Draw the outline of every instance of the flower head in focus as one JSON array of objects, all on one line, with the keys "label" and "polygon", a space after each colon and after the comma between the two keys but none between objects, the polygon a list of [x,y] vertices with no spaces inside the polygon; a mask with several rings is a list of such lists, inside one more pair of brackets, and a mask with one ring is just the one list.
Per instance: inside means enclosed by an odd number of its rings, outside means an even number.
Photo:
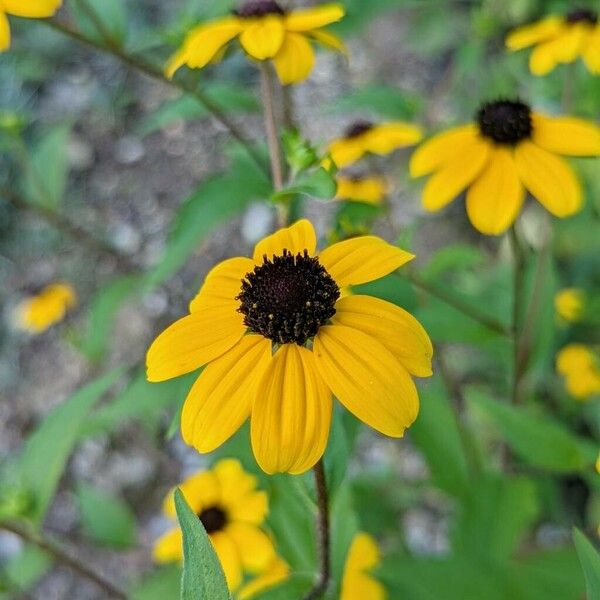
[{"label": "flower head in focus", "polygon": [[55,14],[62,4],[62,0],[0,0],[0,53],[6,50],[10,47],[11,39],[10,27],[7,15],[28,18],[46,18]]},{"label": "flower head in focus", "polygon": [[595,395],[600,394],[600,365],[598,358],[590,348],[583,344],[572,343],[561,349],[557,356],[556,365],[556,369],[565,379],[565,384],[568,392],[575,398],[582,400],[587,400]]},{"label": "flower head in focus", "polygon": [[337,191],[335,199],[358,202],[375,205],[380,205],[386,196],[388,186],[384,178],[377,176],[351,176],[337,175]]},{"label": "flower head in focus", "polygon": [[181,423],[183,439],[201,452],[211,452],[225,442],[251,416],[251,443],[259,465],[266,472],[304,473],[322,457],[327,444],[332,415],[332,394],[359,419],[386,435],[399,438],[418,415],[418,394],[411,376],[426,377],[431,375],[432,346],[426,331],[411,314],[391,303],[365,295],[341,295],[344,288],[379,279],[412,260],[414,256],[372,235],[341,241],[317,253],[315,228],[305,219],[264,238],[255,247],[253,258],[236,257],[220,263],[208,275],[196,298],[190,303],[190,314],[171,325],[153,343],[147,354],[147,374],[150,381],[164,381],[207,365],[191,389],[183,407]]},{"label": "flower head in focus", "polygon": [[388,596],[384,586],[370,574],[370,571],[379,566],[381,561],[380,553],[375,540],[368,534],[360,532],[353,539],[346,561],[343,577],[340,600],[386,600]]},{"label": "flower head in focus", "polygon": [[558,155],[596,157],[600,155],[600,128],[593,123],[570,117],[548,117],[532,111],[529,106],[519,100],[500,100],[484,104],[477,113],[477,123],[454,128],[436,135],[421,145],[411,157],[410,170],[413,178],[432,174],[424,187],[423,202],[425,209],[434,212],[442,209],[466,189],[466,212],[474,227],[485,235],[500,235],[517,219],[527,191],[556,217],[563,218],[578,212],[583,202],[581,184],[572,167]]},{"label": "flower head in focus", "polygon": [[40,293],[24,300],[17,306],[15,314],[16,327],[34,334],[39,334],[47,330],[50,326],[63,320],[68,310],[74,306],[77,300],[75,291],[68,283],[55,283],[45,287]]},{"label": "flower head in focus", "polygon": [[315,58],[312,42],[317,42],[328,48],[344,52],[344,44],[338,37],[323,28],[342,19],[345,13],[342,4],[330,4],[317,7],[286,11],[274,0],[246,0],[232,15],[210,22],[201,24],[191,30],[180,49],[172,56],[166,69],[167,76],[171,77],[183,64],[191,68],[200,69],[220,59],[225,48],[236,37],[248,56],[257,61],[272,60],[281,83],[287,85],[301,82],[309,76],[314,66]]},{"label": "flower head in focus", "polygon": [[[199,472],[185,480],[179,487],[190,507],[198,516],[208,534],[222,566],[230,590],[237,590],[243,582],[243,573],[261,574],[271,567],[276,559],[276,553],[272,541],[262,528],[268,512],[268,501],[266,493],[256,489],[256,477],[244,471],[238,460],[226,459],[217,463],[211,470]],[[183,554],[181,529],[177,527],[168,532],[156,541],[153,553],[155,560],[162,563],[182,560]],[[173,492],[170,492],[164,503],[163,511],[169,518],[177,519]]]},{"label": "flower head in focus", "polygon": [[583,313],[585,305],[585,295],[582,289],[574,288],[566,288],[561,290],[555,295],[554,302],[557,314],[563,319],[568,322],[575,322],[579,320]]},{"label": "flower head in focus", "polygon": [[520,50],[528,47],[535,46],[530,56],[529,64],[531,72],[535,75],[542,76],[552,71],[560,63],[571,63],[581,57],[588,70],[594,74],[600,74],[600,25],[597,12],[585,9],[575,9],[563,16],[551,16],[532,24],[520,27],[511,32],[506,39],[506,45],[509,50],[514,51]]}]

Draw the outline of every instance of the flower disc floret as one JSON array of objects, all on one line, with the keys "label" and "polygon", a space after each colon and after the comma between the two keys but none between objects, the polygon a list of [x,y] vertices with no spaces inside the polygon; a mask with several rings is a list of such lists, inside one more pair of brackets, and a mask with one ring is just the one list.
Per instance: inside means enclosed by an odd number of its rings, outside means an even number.
[{"label": "flower disc floret", "polygon": [[481,134],[500,144],[514,145],[521,141],[530,137],[532,132],[532,120],[530,107],[521,101],[501,100],[484,104],[477,113],[477,118]]},{"label": "flower disc floret", "polygon": [[240,8],[234,10],[233,14],[239,17],[244,18],[263,17],[270,14],[284,15],[285,13],[284,9],[276,2],[271,0],[249,0],[243,4]]}]

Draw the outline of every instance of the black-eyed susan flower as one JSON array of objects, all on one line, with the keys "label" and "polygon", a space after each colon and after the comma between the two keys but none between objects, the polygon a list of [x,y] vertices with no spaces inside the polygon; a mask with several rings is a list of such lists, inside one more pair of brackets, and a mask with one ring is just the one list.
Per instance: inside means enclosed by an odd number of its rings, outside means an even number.
[{"label": "black-eyed susan flower", "polygon": [[568,345],[561,349],[557,356],[556,365],[557,371],[564,377],[567,390],[573,397],[582,400],[586,400],[595,395],[600,394],[600,366],[598,358],[592,350],[587,346],[583,344],[574,343]]},{"label": "black-eyed susan flower", "polygon": [[62,0],[0,0],[0,52],[7,50],[10,46],[11,40],[11,36],[10,27],[7,15],[28,18],[44,18],[49,17],[55,14],[62,4]]},{"label": "black-eyed susan flower", "polygon": [[541,76],[551,72],[558,64],[575,62],[580,56],[590,72],[594,74],[600,74],[600,26],[597,12],[584,9],[575,9],[563,16],[551,16],[532,24],[517,28],[509,34],[506,40],[506,47],[513,51],[535,46],[530,56],[529,64],[531,72],[536,75]]},{"label": "black-eyed susan flower", "polygon": [[432,174],[423,191],[423,205],[427,211],[439,211],[466,189],[466,206],[468,217],[475,228],[486,235],[500,235],[516,220],[524,201],[526,190],[556,217],[563,218],[578,212],[583,202],[581,185],[572,167],[558,155],[595,157],[600,155],[600,129],[593,123],[570,117],[549,117],[533,111],[522,101],[501,100],[484,104],[477,113],[477,123],[454,128],[435,136],[420,146],[410,159],[410,173],[414,177]]},{"label": "black-eyed susan flower", "polygon": [[359,202],[375,205],[381,204],[386,195],[388,186],[386,181],[383,177],[377,176],[349,176],[339,175],[336,177],[337,187],[336,200],[341,200]]},{"label": "black-eyed susan flower", "polygon": [[372,235],[341,241],[316,254],[316,232],[308,220],[302,220],[263,239],[256,245],[252,259],[239,257],[226,260],[212,269],[190,307],[190,314],[174,323],[155,340],[147,353],[147,374],[149,381],[164,381],[207,365],[191,389],[183,407],[181,423],[183,439],[201,452],[210,452],[225,442],[251,416],[251,443],[259,465],[268,473],[282,472],[301,473],[312,467],[323,455],[328,438],[332,414],[332,394],[359,419],[386,435],[399,438],[418,415],[418,395],[411,376],[425,377],[431,375],[432,345],[425,331],[413,316],[393,304],[365,295],[341,296],[344,288],[381,278],[412,260],[414,256]]},{"label": "black-eyed susan flower", "polygon": [[381,561],[379,549],[375,540],[368,534],[360,532],[353,539],[346,561],[344,570],[340,600],[386,600],[388,596],[385,587],[371,574],[372,570],[378,567]]},{"label": "black-eyed susan flower", "polygon": [[268,590],[283,583],[288,579],[290,572],[290,567],[281,557],[277,556],[273,562],[267,567],[265,571],[254,578],[240,588],[236,595],[236,600],[251,600],[261,595]]},{"label": "black-eyed susan flower", "polygon": [[332,141],[327,148],[330,158],[338,168],[343,168],[356,162],[366,155],[370,154],[381,155],[387,155],[400,148],[413,145],[422,140],[422,130],[417,126],[409,123],[399,122],[374,123],[369,121],[357,121],[347,128],[343,136]]},{"label": "black-eyed susan flower", "polygon": [[[198,516],[208,534],[222,566],[230,590],[234,591],[240,587],[244,573],[261,574],[273,564],[276,558],[275,548],[270,538],[262,528],[268,513],[268,499],[266,493],[256,489],[256,477],[244,471],[238,460],[232,459],[220,460],[211,470],[196,473],[178,486],[190,507]],[[181,560],[183,556],[182,535],[181,529],[176,527],[157,540],[153,554],[156,561],[161,563]],[[176,519],[174,495],[171,491],[164,501],[163,511],[169,518]]]},{"label": "black-eyed susan flower", "polygon": [[17,327],[34,334],[38,334],[44,332],[51,326],[63,320],[69,309],[75,306],[77,299],[75,291],[68,283],[55,283],[44,287],[40,293],[24,300],[17,306],[15,313],[15,323]]},{"label": "black-eyed susan flower", "polygon": [[583,313],[585,304],[585,294],[583,290],[576,288],[566,288],[561,290],[555,295],[554,302],[556,311],[559,316],[566,321],[571,322],[575,322],[579,320]]},{"label": "black-eyed susan flower", "polygon": [[314,66],[315,58],[312,42],[317,42],[326,47],[343,52],[344,44],[338,37],[323,28],[342,19],[345,11],[341,4],[330,4],[317,7],[287,11],[275,0],[247,0],[231,16],[198,25],[187,36],[182,47],[171,58],[165,72],[170,78],[183,65],[198,69],[219,60],[229,42],[237,38],[249,57],[258,61],[271,60],[282,84],[287,85],[301,82],[309,76]]}]

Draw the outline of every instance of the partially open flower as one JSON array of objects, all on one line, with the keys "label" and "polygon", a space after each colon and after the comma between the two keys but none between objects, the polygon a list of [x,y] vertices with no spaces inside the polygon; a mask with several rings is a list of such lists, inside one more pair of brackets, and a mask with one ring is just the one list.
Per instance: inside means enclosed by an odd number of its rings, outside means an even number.
[{"label": "partially open flower", "polygon": [[559,316],[566,321],[571,322],[575,322],[579,320],[584,310],[585,296],[583,290],[575,288],[567,288],[559,291],[556,295],[554,301],[556,310]]},{"label": "partially open flower", "polygon": [[55,14],[62,4],[62,0],[0,0],[0,52],[7,50],[10,46],[11,40],[11,36],[10,27],[7,15],[28,18],[46,18]]},{"label": "partially open flower", "polygon": [[589,347],[583,344],[572,343],[561,349],[557,356],[556,367],[558,372],[564,376],[567,390],[572,396],[580,400],[586,400],[595,395],[600,394],[600,365],[598,359]]},{"label": "partially open flower", "polygon": [[418,415],[418,394],[411,376],[426,377],[431,375],[432,345],[425,331],[412,315],[391,303],[365,295],[341,295],[343,288],[379,279],[412,260],[414,256],[373,236],[358,237],[337,243],[317,254],[315,228],[305,219],[288,228],[282,229],[258,243],[252,259],[239,257],[223,261],[209,273],[198,295],[190,304],[190,314],[173,324],[154,341],[147,354],[147,374],[150,381],[164,381],[207,365],[188,394],[182,413],[182,432],[184,440],[201,452],[210,452],[225,442],[250,415],[253,452],[264,472],[303,473],[324,455],[332,417],[332,394],[359,419],[386,435],[399,438]]},{"label": "partially open flower", "polygon": [[359,202],[376,205],[380,205],[386,195],[387,189],[387,183],[384,178],[376,176],[369,176],[359,177],[337,175],[337,188],[336,199]]},{"label": "partially open flower", "polygon": [[[217,463],[212,470],[197,473],[178,486],[190,507],[198,516],[208,534],[223,568],[229,588],[233,591],[239,588],[243,579],[243,573],[262,574],[273,565],[277,557],[272,541],[261,527],[268,513],[268,501],[266,492],[256,490],[256,477],[244,471],[238,460],[226,459]],[[156,543],[154,549],[154,559],[159,562],[179,561],[183,557],[182,534],[181,529],[177,527],[163,535]],[[174,495],[171,491],[165,500],[163,510],[168,517],[176,519]]]},{"label": "partially open flower", "polygon": [[531,72],[536,75],[541,76],[551,72],[559,63],[571,63],[581,57],[588,70],[594,74],[600,74],[600,26],[597,13],[591,10],[583,9],[575,9],[563,16],[551,16],[532,24],[517,28],[509,34],[506,40],[506,45],[509,49],[515,51],[532,46],[536,46],[531,54],[529,62]]},{"label": "partially open flower", "polygon": [[466,189],[466,205],[468,217],[475,228],[486,235],[500,235],[516,220],[524,201],[526,190],[556,217],[563,218],[578,212],[584,202],[580,181],[571,166],[557,155],[596,157],[600,155],[600,129],[593,123],[570,117],[549,117],[532,111],[529,106],[519,100],[500,100],[484,104],[477,113],[477,123],[454,128],[435,136],[421,145],[413,155],[410,162],[411,176],[416,177],[432,174],[423,191],[423,205],[427,211],[439,211]]},{"label": "partially open flower", "polygon": [[322,5],[318,7],[286,11],[275,0],[246,0],[231,16],[199,25],[189,32],[182,47],[173,55],[165,71],[170,78],[183,65],[198,69],[218,60],[228,43],[237,38],[248,56],[259,61],[272,60],[280,81],[285,85],[301,82],[309,76],[314,66],[315,56],[311,42],[317,42],[328,48],[344,52],[344,44],[338,37],[323,28],[340,20],[344,15],[344,8],[339,4]]},{"label": "partially open flower", "polygon": [[55,283],[45,287],[40,293],[21,302],[16,310],[15,316],[16,326],[33,334],[38,334],[47,330],[50,326],[63,320],[68,310],[76,304],[76,291],[67,283]]},{"label": "partially open flower", "polygon": [[375,540],[368,534],[360,532],[353,539],[346,561],[343,578],[340,600],[385,600],[388,596],[385,588],[370,572],[381,564],[380,554]]}]

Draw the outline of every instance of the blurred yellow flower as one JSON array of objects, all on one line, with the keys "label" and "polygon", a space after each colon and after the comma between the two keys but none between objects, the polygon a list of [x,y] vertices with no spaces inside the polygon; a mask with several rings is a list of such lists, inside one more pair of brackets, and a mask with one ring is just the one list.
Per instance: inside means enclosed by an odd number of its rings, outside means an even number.
[{"label": "blurred yellow flower", "polygon": [[11,35],[9,23],[7,15],[28,18],[44,18],[52,16],[61,6],[63,0],[0,0],[0,52],[7,50],[10,46],[11,40]]},{"label": "blurred yellow flower", "polygon": [[328,48],[344,52],[344,43],[332,33],[322,28],[342,19],[345,12],[342,4],[332,4],[309,8],[287,11],[274,0],[247,0],[231,16],[199,25],[189,32],[182,47],[171,57],[166,69],[167,76],[171,78],[182,65],[198,69],[220,59],[228,43],[238,36],[242,47],[251,58],[259,61],[272,60],[280,81],[285,85],[301,82],[309,76],[314,66],[315,56],[311,42],[318,42]]},{"label": "blurred yellow flower", "polygon": [[578,212],[583,202],[581,183],[569,164],[557,155],[596,157],[600,155],[600,128],[591,122],[569,117],[548,117],[532,111],[529,106],[520,101],[501,100],[484,104],[478,112],[477,123],[454,128],[436,135],[421,145],[413,155],[410,162],[411,176],[416,177],[432,174],[423,190],[423,204],[427,211],[439,211],[466,189],[466,206],[468,217],[475,228],[486,235],[500,235],[516,220],[524,201],[526,190],[556,217],[563,218]]},{"label": "blurred yellow flower", "polygon": [[16,326],[31,333],[36,334],[42,333],[54,324],[63,320],[68,310],[76,305],[76,291],[67,283],[56,283],[47,286],[38,294],[23,301],[17,306],[15,318]]},{"label": "blurred yellow flower", "polygon": [[[223,568],[230,590],[234,591],[240,587],[244,573],[261,574],[273,565],[277,554],[270,538],[261,528],[268,513],[268,501],[266,493],[256,489],[256,477],[244,471],[239,461],[232,459],[220,460],[211,470],[196,473],[178,486],[190,507],[198,516],[208,534]],[[156,561],[161,563],[182,560],[183,553],[181,529],[177,527],[168,532],[156,541],[153,554]],[[164,501],[163,511],[168,517],[176,519],[174,495],[171,491]]]},{"label": "blurred yellow flower", "polygon": [[433,348],[426,332],[412,315],[391,303],[365,295],[340,296],[341,289],[379,279],[412,260],[414,256],[374,236],[358,237],[337,243],[317,254],[315,230],[309,221],[302,220],[263,239],[255,247],[253,258],[236,257],[222,262],[209,273],[198,295],[190,304],[190,314],[174,323],[154,341],[147,354],[147,379],[161,382],[207,365],[191,389],[183,407],[181,425],[184,440],[201,452],[210,452],[225,442],[251,415],[251,435],[253,451],[261,468],[266,472],[304,473],[322,457],[328,440],[332,414],[332,394],[359,419],[386,435],[399,438],[417,417],[419,402],[412,376],[430,377]]},{"label": "blurred yellow flower", "polygon": [[354,537],[349,551],[344,570],[340,600],[385,600],[388,596],[384,586],[369,573],[381,564],[380,553],[375,540],[368,534],[360,532]]},{"label": "blurred yellow flower", "polygon": [[568,345],[561,349],[557,356],[556,366],[557,370],[565,379],[565,384],[568,392],[574,397],[581,400],[586,400],[595,395],[600,393],[600,366],[597,358],[589,347],[583,344],[579,344],[574,343]]},{"label": "blurred yellow flower", "polygon": [[337,178],[337,188],[336,199],[361,202],[376,205],[380,205],[386,195],[387,189],[387,183],[384,178],[375,176],[359,177],[348,177],[340,175]]},{"label": "blurred yellow flower", "polygon": [[579,320],[584,310],[585,296],[583,290],[576,288],[567,288],[559,291],[556,295],[554,301],[556,311],[560,317],[569,322],[575,322]]},{"label": "blurred yellow flower", "polygon": [[594,74],[600,74],[600,26],[597,13],[591,10],[577,9],[567,13],[564,17],[558,16],[551,16],[532,24],[517,28],[509,34],[506,40],[507,48],[514,51],[532,46],[536,46],[530,56],[529,65],[532,73],[539,76],[545,75],[553,70],[559,63],[571,63],[581,57],[590,72]]},{"label": "blurred yellow flower", "polygon": [[276,557],[272,564],[261,574],[250,581],[241,588],[236,595],[236,600],[250,600],[263,592],[284,582],[288,579],[290,571],[289,565],[280,557]]},{"label": "blurred yellow flower", "polygon": [[386,155],[402,147],[413,145],[422,139],[422,130],[417,126],[402,122],[391,122],[378,124],[367,121],[357,121],[348,128],[342,137],[334,140],[330,143],[327,149],[332,160],[338,168],[343,168],[356,162],[367,154]]}]

